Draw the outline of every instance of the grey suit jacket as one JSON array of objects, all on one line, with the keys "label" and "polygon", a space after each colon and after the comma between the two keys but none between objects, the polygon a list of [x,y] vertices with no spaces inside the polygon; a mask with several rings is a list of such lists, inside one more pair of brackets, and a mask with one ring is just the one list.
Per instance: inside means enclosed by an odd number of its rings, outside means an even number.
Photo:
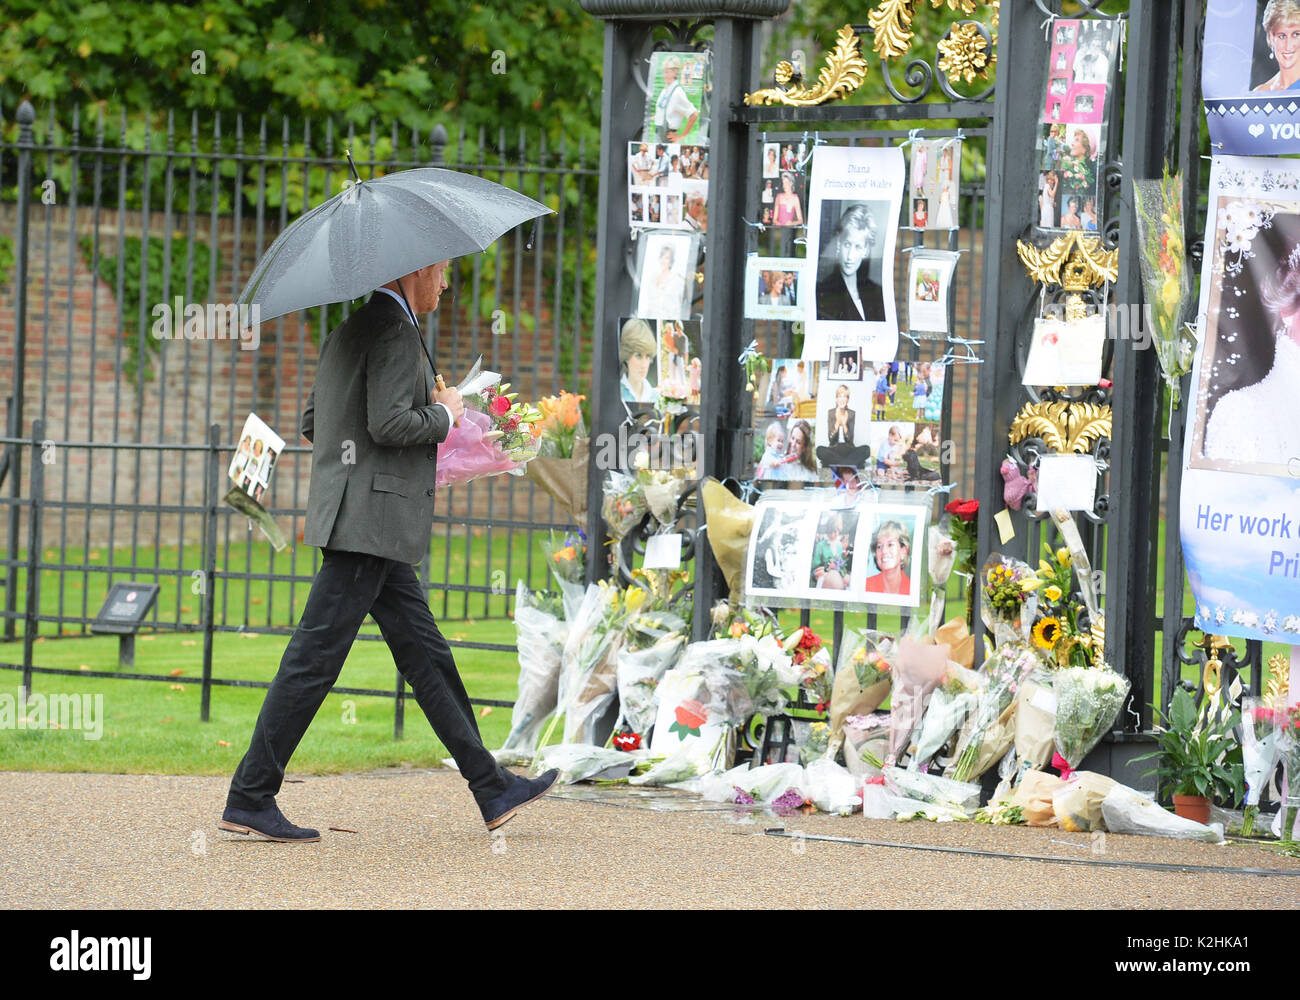
[{"label": "grey suit jacket", "polygon": [[314,445],[304,542],[313,546],[372,554],[414,565],[428,553],[431,539],[438,445],[451,430],[446,410],[429,402],[434,380],[416,329],[398,302],[380,293],[351,315],[322,344],[316,377],[302,420],[301,433]]}]

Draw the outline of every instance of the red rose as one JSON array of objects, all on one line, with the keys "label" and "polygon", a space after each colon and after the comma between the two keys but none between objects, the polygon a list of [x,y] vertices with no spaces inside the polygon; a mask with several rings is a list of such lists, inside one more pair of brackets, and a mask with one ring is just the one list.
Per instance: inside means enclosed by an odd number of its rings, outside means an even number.
[{"label": "red rose", "polygon": [[510,410],[511,406],[510,400],[504,396],[499,395],[492,399],[489,405],[489,409],[492,415],[499,417],[503,416]]},{"label": "red rose", "polygon": [[979,509],[979,501],[974,499],[950,501],[944,508],[946,512],[953,515],[966,522],[971,522],[976,519]]}]

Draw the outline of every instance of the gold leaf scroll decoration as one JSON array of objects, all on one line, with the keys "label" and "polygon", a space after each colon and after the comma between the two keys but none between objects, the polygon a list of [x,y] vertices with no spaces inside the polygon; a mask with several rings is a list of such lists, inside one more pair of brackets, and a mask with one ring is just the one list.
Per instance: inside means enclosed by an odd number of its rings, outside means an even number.
[{"label": "gold leaf scroll decoration", "polygon": [[1118,249],[1106,250],[1098,237],[1084,237],[1077,231],[1055,239],[1042,251],[1030,243],[1017,240],[1018,256],[1032,280],[1045,285],[1060,285],[1067,291],[1080,292],[1107,282],[1116,282],[1118,275]]},{"label": "gold leaf scroll decoration", "polygon": [[[868,14],[868,23],[874,34],[873,48],[882,59],[890,60],[902,55],[910,48],[914,32],[912,25],[917,0],[884,0]],[[934,9],[942,8],[946,3],[949,9],[969,16],[974,13],[978,0],[929,0]],[[993,29],[997,30],[1000,0],[993,0]],[[956,75],[944,69],[949,76]]]},{"label": "gold leaf scroll decoration", "polygon": [[873,48],[882,59],[889,60],[904,54],[910,46],[913,35],[912,23],[914,14],[914,0],[885,0],[868,14],[868,23],[874,33]]},{"label": "gold leaf scroll decoration", "polygon": [[1012,423],[1009,436],[1010,442],[1014,445],[1030,437],[1039,437],[1056,453],[1078,452],[1085,455],[1099,439],[1110,437],[1112,429],[1112,415],[1110,406],[1089,403],[1053,402],[1026,403]]},{"label": "gold leaf scroll decoration", "polygon": [[866,77],[867,65],[861,54],[858,37],[851,25],[845,25],[837,32],[835,49],[827,56],[814,87],[797,86],[786,89],[783,85],[793,80],[793,66],[786,60],[776,66],[776,78],[781,87],[765,88],[746,95],[744,101],[747,106],[780,104],[794,106],[810,106],[846,97],[858,88]]}]

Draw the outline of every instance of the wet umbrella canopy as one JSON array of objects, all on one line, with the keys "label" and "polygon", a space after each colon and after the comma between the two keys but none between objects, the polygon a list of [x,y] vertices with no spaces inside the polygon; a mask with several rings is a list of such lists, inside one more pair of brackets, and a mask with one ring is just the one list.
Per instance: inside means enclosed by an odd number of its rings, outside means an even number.
[{"label": "wet umbrella canopy", "polygon": [[446,169],[418,168],[359,182],[300,217],[275,240],[256,267],[239,298],[240,305],[258,305],[263,322],[297,310],[355,299],[390,281],[437,262],[482,251],[508,231],[551,210],[537,201],[483,178]]}]

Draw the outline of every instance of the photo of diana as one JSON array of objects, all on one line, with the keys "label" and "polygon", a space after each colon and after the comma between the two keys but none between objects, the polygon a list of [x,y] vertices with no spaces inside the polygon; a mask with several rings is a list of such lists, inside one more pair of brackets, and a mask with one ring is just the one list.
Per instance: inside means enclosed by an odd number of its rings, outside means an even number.
[{"label": "photo of diana", "polygon": [[914,606],[919,605],[919,591],[913,596],[914,578],[920,570],[912,559],[917,523],[916,515],[881,511],[867,523],[872,530],[866,548],[868,563],[863,588],[873,602],[879,603]]},{"label": "photo of diana", "polygon": [[871,204],[827,200],[823,204],[822,231],[831,233],[824,241],[819,266],[820,276],[816,285],[816,316],[818,320],[883,322],[886,316],[881,285],[871,277],[880,260],[885,236]]},{"label": "photo of diana", "polygon": [[[1261,229],[1250,246],[1254,255],[1232,289],[1233,279],[1225,277],[1222,298],[1226,302],[1231,288],[1234,318],[1222,306],[1215,314],[1213,352],[1207,354],[1203,385],[1209,381],[1202,455],[1213,467],[1286,476],[1292,466],[1300,463],[1300,214],[1274,215],[1272,229]],[[1267,237],[1276,233],[1285,241],[1274,257]],[[1212,390],[1216,384],[1222,390],[1216,398]]]}]

